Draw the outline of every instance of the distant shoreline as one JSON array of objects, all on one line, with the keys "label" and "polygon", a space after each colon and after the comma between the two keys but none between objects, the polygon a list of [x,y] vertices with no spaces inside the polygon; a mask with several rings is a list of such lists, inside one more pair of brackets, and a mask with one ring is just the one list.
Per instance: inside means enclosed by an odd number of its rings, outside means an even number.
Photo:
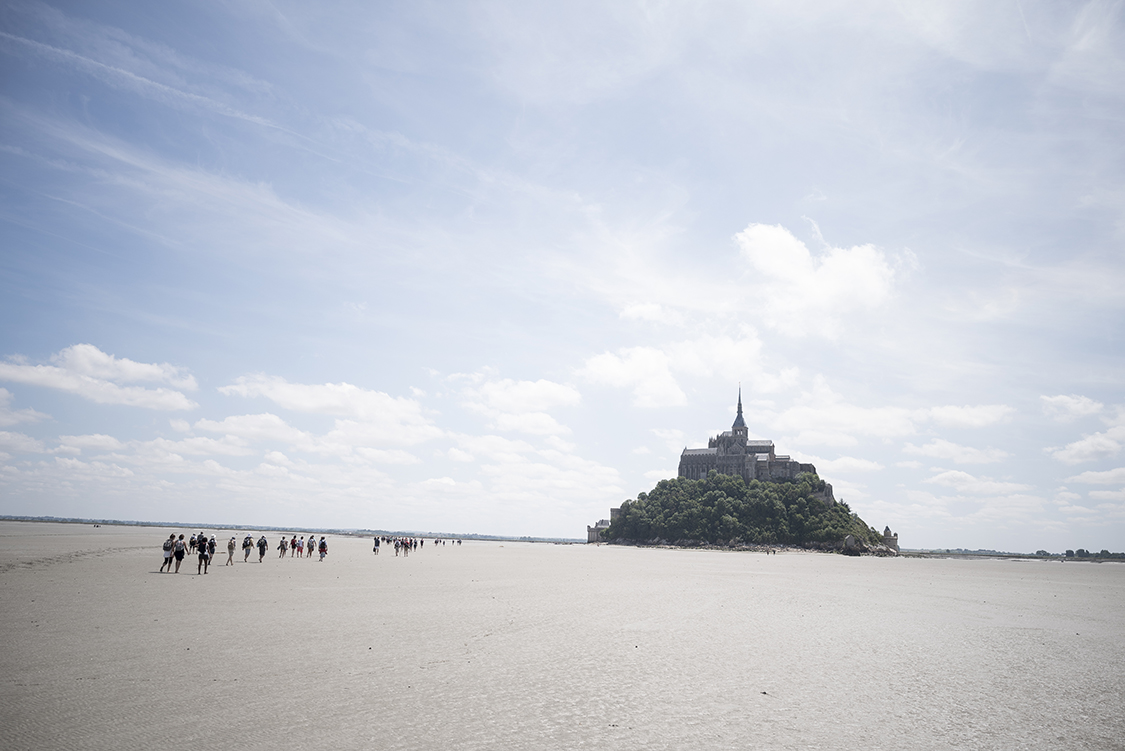
[{"label": "distant shoreline", "polygon": [[249,524],[217,524],[213,523],[148,521],[41,516],[12,515],[0,515],[0,521],[30,522],[135,527],[199,529],[249,530],[267,532],[311,532],[346,536],[367,537],[378,535],[396,537],[423,537],[430,538],[571,544],[585,544],[584,540],[573,538],[555,538],[524,536],[509,536],[472,533],[428,532],[412,530],[361,529],[353,528],[320,528],[304,526],[269,526]]}]

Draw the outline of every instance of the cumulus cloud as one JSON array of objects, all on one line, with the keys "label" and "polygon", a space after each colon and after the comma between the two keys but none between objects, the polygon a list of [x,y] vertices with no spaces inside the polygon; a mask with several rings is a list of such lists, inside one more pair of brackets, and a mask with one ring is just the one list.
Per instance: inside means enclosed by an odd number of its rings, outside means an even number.
[{"label": "cumulus cloud", "polygon": [[1053,447],[1045,449],[1052,457],[1067,464],[1076,464],[1116,455],[1121,451],[1122,444],[1125,440],[1125,425],[1119,425],[1110,428],[1106,431],[1086,436],[1061,448]]},{"label": "cumulus cloud", "polygon": [[704,334],[685,340],[666,343],[658,347],[648,346],[621,349],[614,352],[607,352],[588,358],[577,375],[594,383],[633,390],[633,405],[640,407],[680,406],[687,403],[687,398],[680,386],[675,374],[697,377],[719,377],[731,381],[752,381],[756,393],[772,392],[795,383],[798,371],[792,368],[775,374],[765,372],[762,362],[762,342],[753,328],[742,327],[736,334]]},{"label": "cumulus cloud", "polygon": [[412,445],[442,436],[442,432],[424,413],[418,401],[363,388],[347,383],[305,384],[289,382],[281,377],[254,374],[240,377],[232,384],[218,389],[227,396],[264,397],[283,408],[299,412],[337,416],[348,419],[337,420],[337,430],[325,437],[361,437],[364,442]]},{"label": "cumulus cloud", "polygon": [[838,473],[842,474],[865,473],[883,470],[885,466],[875,461],[857,457],[844,456],[829,460],[809,458],[810,463],[814,463],[820,476]]},{"label": "cumulus cloud", "polygon": [[67,435],[59,436],[59,443],[63,446],[79,450],[86,449],[103,452],[120,450],[123,446],[122,442],[112,436],[101,434],[90,434],[88,435]]},{"label": "cumulus cloud", "polygon": [[841,248],[829,247],[817,256],[811,253],[807,246],[782,226],[752,224],[734,237],[744,256],[755,272],[766,323],[788,334],[835,336],[839,330],[842,316],[852,311],[877,308],[891,298],[896,275],[882,251],[870,245]]},{"label": "cumulus cloud", "polygon": [[625,306],[618,315],[624,320],[640,320],[655,323],[680,326],[684,324],[684,319],[682,314],[673,308],[656,303],[637,303]]},{"label": "cumulus cloud", "polygon": [[985,477],[979,478],[959,470],[947,470],[929,478],[925,482],[952,488],[959,492],[980,495],[1001,494],[1011,494],[1029,490],[1030,486],[1018,483],[999,481]]},{"label": "cumulus cloud", "polygon": [[1072,477],[1068,478],[1068,481],[1080,482],[1090,484],[1121,484],[1125,485],[1125,467],[1121,467],[1106,471],[1088,471]]},{"label": "cumulus cloud", "polygon": [[650,431],[664,443],[668,450],[674,453],[679,454],[682,449],[686,447],[686,440],[684,432],[678,429],[655,428]]},{"label": "cumulus cloud", "polygon": [[22,423],[36,422],[44,419],[48,419],[49,415],[44,414],[30,408],[15,410],[11,409],[11,402],[13,395],[4,388],[0,388],[0,427],[7,427]]},{"label": "cumulus cloud", "polygon": [[1069,422],[1079,418],[1097,414],[1102,411],[1104,405],[1087,397],[1079,395],[1066,395],[1048,396],[1042,395],[1040,399],[1043,405],[1044,412],[1050,417],[1060,422]]},{"label": "cumulus cloud", "polygon": [[234,436],[253,442],[274,442],[285,443],[307,449],[312,446],[313,440],[310,434],[292,427],[281,418],[271,413],[230,416],[221,421],[202,419],[196,422],[194,426],[197,430]]},{"label": "cumulus cloud", "polygon": [[16,452],[17,453],[46,453],[46,448],[42,442],[24,434],[5,431],[0,431],[0,450]]},{"label": "cumulus cloud", "polygon": [[928,415],[935,423],[945,426],[978,428],[998,423],[1008,418],[1016,410],[1006,405],[967,405],[963,406],[943,406],[933,407],[928,410]]},{"label": "cumulus cloud", "polygon": [[[197,388],[195,379],[180,368],[166,363],[142,363],[108,354],[90,344],[79,344],[67,348],[51,356],[51,365],[31,365],[19,357],[0,364],[0,380],[4,380],[60,390],[78,395],[97,403],[134,406],[160,410],[188,410],[199,406],[176,389],[193,390]],[[172,387],[147,388],[140,386],[124,385],[140,382],[165,383]]]},{"label": "cumulus cloud", "polygon": [[910,435],[915,432],[915,412],[899,407],[864,407],[846,402],[841,395],[833,391],[821,375],[813,380],[812,388],[799,397],[799,403],[780,413],[773,421],[774,428],[795,435],[794,440],[806,445],[852,446],[857,444],[856,435],[890,438]]},{"label": "cumulus cloud", "polygon": [[671,361],[668,355],[660,349],[642,346],[618,350],[615,354],[608,352],[589,358],[578,372],[579,376],[593,383],[632,390],[634,406],[646,408],[681,406],[687,403],[687,398],[670,371]]},{"label": "cumulus cloud", "polygon": [[1010,455],[1006,452],[998,449],[978,449],[959,445],[943,439],[936,439],[931,442],[918,447],[908,442],[903,449],[903,453],[950,460],[960,464],[981,464],[998,462]]},{"label": "cumulus cloud", "polygon": [[510,379],[489,379],[486,373],[479,373],[469,376],[456,375],[452,378],[466,377],[474,383],[464,389],[467,408],[492,418],[492,427],[502,431],[521,432],[536,435],[555,435],[569,433],[570,429],[556,420],[548,411],[556,408],[576,406],[581,402],[581,395],[574,387],[542,379],[535,381],[518,381]]}]

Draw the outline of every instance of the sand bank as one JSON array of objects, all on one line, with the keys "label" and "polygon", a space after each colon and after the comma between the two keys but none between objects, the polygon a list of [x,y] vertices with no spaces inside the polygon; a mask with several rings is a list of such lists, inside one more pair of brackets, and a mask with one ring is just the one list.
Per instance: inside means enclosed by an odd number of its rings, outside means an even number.
[{"label": "sand bank", "polygon": [[207,576],[197,576],[190,558],[179,575],[158,574],[163,529],[1,522],[0,583],[4,596],[0,720],[6,749],[115,749],[159,747],[283,748],[292,743],[337,749],[530,748],[1121,748],[1125,728],[1125,566],[994,560],[917,560],[484,542],[422,549],[408,558],[372,554],[370,540],[333,538],[328,560],[277,559],[275,532],[265,562],[222,567],[225,551]]}]

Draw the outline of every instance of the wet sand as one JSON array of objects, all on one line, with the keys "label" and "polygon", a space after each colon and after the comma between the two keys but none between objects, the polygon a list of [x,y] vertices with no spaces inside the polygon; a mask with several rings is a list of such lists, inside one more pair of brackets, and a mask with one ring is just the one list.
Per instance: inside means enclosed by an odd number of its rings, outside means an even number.
[{"label": "wet sand", "polygon": [[171,529],[0,522],[0,586],[3,590],[0,717],[5,749],[239,748],[430,749],[618,748],[1125,749],[1125,565],[1033,561],[854,558],[823,554],[763,554],[486,542],[424,548],[404,559],[385,547],[376,559],[369,540],[334,537],[327,561],[277,557],[275,532],[265,562],[224,566],[226,533],[210,575],[197,576],[190,556],[178,575],[160,574],[160,544]]}]

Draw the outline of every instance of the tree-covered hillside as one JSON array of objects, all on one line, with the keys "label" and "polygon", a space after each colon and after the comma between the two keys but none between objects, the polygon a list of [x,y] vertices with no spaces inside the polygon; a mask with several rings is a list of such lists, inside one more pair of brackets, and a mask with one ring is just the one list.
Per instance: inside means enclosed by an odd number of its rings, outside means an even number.
[{"label": "tree-covered hillside", "polygon": [[814,495],[825,490],[825,483],[816,474],[803,474],[793,481],[769,482],[751,481],[747,484],[738,476],[722,475],[712,470],[705,480],[678,478],[660,481],[652,491],[622,504],[621,513],[603,534],[603,540],[642,543],[660,540],[670,543],[692,542],[714,544],[772,544],[839,543],[849,534],[868,544],[881,544],[882,536],[852,512],[844,502],[826,503]]}]

